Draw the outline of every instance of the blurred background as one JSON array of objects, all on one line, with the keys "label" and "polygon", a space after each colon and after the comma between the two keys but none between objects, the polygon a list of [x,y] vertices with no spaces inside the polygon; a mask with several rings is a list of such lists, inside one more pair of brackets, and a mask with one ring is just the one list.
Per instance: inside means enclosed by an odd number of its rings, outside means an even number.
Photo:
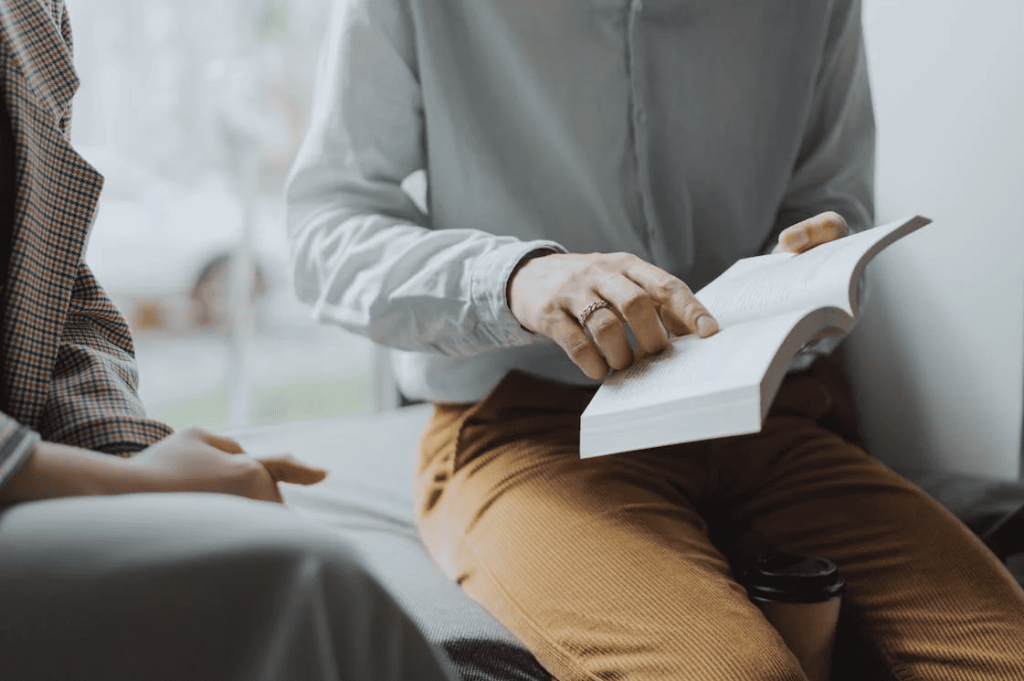
[{"label": "blurred background", "polygon": [[366,411],[372,407],[373,348],[365,339],[314,324],[292,293],[283,210],[282,186],[306,125],[318,52],[331,1],[327,0],[66,0],[74,32],[75,62],[82,82],[74,104],[73,143],[107,179],[86,257],[98,278],[127,317],[134,332],[142,382],[139,390],[152,416],[179,427],[191,424],[209,427],[267,423]]}]

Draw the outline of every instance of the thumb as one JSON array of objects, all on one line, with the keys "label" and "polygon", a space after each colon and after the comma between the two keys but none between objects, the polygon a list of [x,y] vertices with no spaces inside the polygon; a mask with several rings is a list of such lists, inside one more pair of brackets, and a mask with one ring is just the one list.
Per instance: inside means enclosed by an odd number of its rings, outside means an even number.
[{"label": "thumb", "polygon": [[257,458],[267,470],[274,481],[305,485],[311,485],[322,481],[327,475],[327,471],[320,468],[311,466],[298,461],[291,454],[282,454],[273,456]]},{"label": "thumb", "polygon": [[829,211],[817,215],[789,227],[780,234],[778,244],[781,250],[796,253],[801,253],[821,244],[844,237],[849,233],[849,228],[844,218],[839,214]]}]

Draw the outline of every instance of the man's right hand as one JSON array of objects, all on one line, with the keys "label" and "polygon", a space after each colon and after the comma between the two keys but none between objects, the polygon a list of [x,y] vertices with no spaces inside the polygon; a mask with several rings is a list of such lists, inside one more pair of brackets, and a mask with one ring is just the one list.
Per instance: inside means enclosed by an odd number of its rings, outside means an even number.
[{"label": "man's right hand", "polygon": [[281,502],[282,498],[276,484],[282,482],[309,485],[319,482],[326,477],[326,471],[301,463],[289,455],[255,458],[246,454],[238,442],[195,428],[189,428],[175,433],[127,460],[134,470],[129,478],[149,491],[165,492],[186,491],[225,493],[260,500]]},{"label": "man's right hand", "polygon": [[604,378],[610,369],[622,369],[631,365],[635,358],[625,330],[626,325],[631,329],[642,352],[655,353],[668,347],[669,335],[679,336],[694,332],[703,338],[718,332],[718,323],[681,280],[631,254],[625,253],[595,254],[548,254],[526,260],[514,271],[508,285],[508,303],[513,314],[524,328],[553,339],[590,378]]}]

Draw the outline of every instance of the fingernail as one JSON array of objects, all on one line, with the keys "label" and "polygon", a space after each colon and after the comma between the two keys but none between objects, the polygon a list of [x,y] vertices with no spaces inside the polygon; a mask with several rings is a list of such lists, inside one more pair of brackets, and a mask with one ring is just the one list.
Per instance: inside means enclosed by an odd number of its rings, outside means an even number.
[{"label": "fingernail", "polygon": [[698,334],[702,337],[707,337],[717,332],[719,328],[717,321],[709,315],[703,315],[698,320],[696,325]]}]

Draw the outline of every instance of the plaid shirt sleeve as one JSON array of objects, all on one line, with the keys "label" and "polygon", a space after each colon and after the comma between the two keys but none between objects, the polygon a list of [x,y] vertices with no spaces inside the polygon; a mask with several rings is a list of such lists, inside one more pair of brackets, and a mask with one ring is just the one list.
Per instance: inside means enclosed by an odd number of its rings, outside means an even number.
[{"label": "plaid shirt sleeve", "polygon": [[123,317],[102,289],[87,266],[83,263],[76,281],[62,339],[54,366],[51,385],[40,423],[40,433],[45,439],[112,454],[123,454],[139,451],[172,433],[171,427],[147,418],[137,393],[138,377],[131,334]]},{"label": "plaid shirt sleeve", "polygon": [[[38,424],[40,436],[47,440],[113,454],[126,454],[140,451],[170,434],[173,430],[165,424],[146,418],[144,408],[137,394],[138,376],[131,333],[124,318],[99,284],[86,264],[81,262],[75,281],[53,368],[46,402]],[[67,8],[61,0],[53,3],[54,18],[58,21],[62,40],[69,54],[74,50]],[[70,126],[70,111],[60,122],[61,131],[67,136]]]}]

